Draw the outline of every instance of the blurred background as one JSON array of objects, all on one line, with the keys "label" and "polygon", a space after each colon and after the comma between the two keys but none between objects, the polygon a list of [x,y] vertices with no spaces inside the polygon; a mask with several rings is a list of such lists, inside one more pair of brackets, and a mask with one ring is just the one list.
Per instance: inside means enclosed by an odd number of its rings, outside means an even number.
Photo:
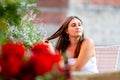
[{"label": "blurred background", "polygon": [[[45,34],[45,38],[51,35],[60,27],[64,20],[67,16],[77,16],[83,20],[83,24],[85,36],[91,38],[95,41],[96,47],[95,46],[96,51],[97,63],[98,69],[102,72],[114,70],[120,70],[120,36],[119,38],[120,30],[120,0],[16,0],[0,0],[0,50],[1,48],[1,44],[8,42],[6,41],[20,42],[24,43],[27,48],[29,49],[32,44],[39,41],[43,40]],[[35,3],[35,1],[37,2],[37,6],[31,3]],[[53,40],[52,43],[54,44],[56,40]],[[38,7],[39,11],[35,9]],[[36,24],[31,24],[31,22],[35,23]]]},{"label": "blurred background", "polygon": [[36,0],[37,2],[38,9],[40,10],[40,13],[36,18],[34,22],[35,23],[44,23],[44,27],[46,31],[47,29],[47,33],[46,37],[54,33],[61,25],[64,19],[68,16],[74,16],[74,15],[79,17],[83,20],[83,24],[84,28],[85,36],[93,39],[94,40],[96,45],[99,46],[116,45],[120,45],[120,36],[119,38],[120,30],[120,0]]}]

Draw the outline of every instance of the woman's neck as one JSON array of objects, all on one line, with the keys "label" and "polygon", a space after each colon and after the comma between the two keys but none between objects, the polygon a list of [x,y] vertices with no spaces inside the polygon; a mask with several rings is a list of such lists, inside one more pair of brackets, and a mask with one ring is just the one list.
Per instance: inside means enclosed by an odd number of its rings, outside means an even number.
[{"label": "woman's neck", "polygon": [[70,37],[70,46],[76,46],[79,40],[79,37],[75,38],[74,37]]},{"label": "woman's neck", "polygon": [[70,44],[67,49],[66,52],[68,53],[66,53],[68,58],[73,58],[74,56],[74,52],[76,48],[79,38],[70,37],[69,40],[70,40]]}]

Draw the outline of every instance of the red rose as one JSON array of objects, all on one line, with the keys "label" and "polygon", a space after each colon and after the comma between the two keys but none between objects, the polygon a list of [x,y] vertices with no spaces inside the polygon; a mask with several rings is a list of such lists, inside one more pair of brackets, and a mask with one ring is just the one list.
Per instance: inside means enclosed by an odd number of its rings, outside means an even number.
[{"label": "red rose", "polygon": [[59,54],[55,54],[52,47],[50,43],[41,42],[39,43],[34,44],[31,48],[31,50],[33,54],[33,55],[30,60],[30,62],[33,66],[34,64],[34,70],[37,75],[43,75],[48,72],[50,72],[55,63],[58,63],[60,60],[60,55]]},{"label": "red rose", "polygon": [[22,58],[24,56],[25,52],[25,50],[26,50],[24,45],[16,43],[7,43],[3,45],[2,48],[2,56],[6,56],[13,55],[19,58]]},{"label": "red rose", "polygon": [[1,70],[0,74],[5,77],[12,77],[16,75],[20,70],[20,69],[23,65],[24,63],[22,59],[24,56],[25,52],[25,48],[22,44],[12,43],[7,43],[3,45],[2,44],[2,48],[1,51],[2,49],[2,54],[0,58],[0,64]]},{"label": "red rose", "polygon": [[34,71],[36,75],[43,75],[50,71],[51,70],[53,65],[51,60],[47,57],[46,56],[41,54],[42,55],[34,55],[30,58],[29,62],[28,62],[30,66],[32,66]]},{"label": "red rose", "polygon": [[1,72],[0,72],[3,77],[8,78],[14,77],[17,73],[19,73],[20,70],[24,63],[23,62],[23,61],[14,56],[10,55],[7,59],[1,58],[0,62],[1,68]]},{"label": "red rose", "polygon": [[43,75],[51,71],[54,65],[54,64],[59,62],[60,61],[54,58],[56,58],[61,59],[57,57],[59,56],[45,54],[35,54],[30,58],[29,62],[29,66],[30,65],[35,69],[33,69],[36,75]]},{"label": "red rose", "polygon": [[53,61],[53,63],[58,63],[61,59],[61,55],[58,53],[54,54],[51,56],[51,58]]},{"label": "red rose", "polygon": [[50,54],[54,54],[54,52],[53,48],[50,43],[40,42],[35,44],[31,47],[31,51],[35,54],[35,53],[42,54],[40,53],[45,53],[48,54],[46,53]]}]

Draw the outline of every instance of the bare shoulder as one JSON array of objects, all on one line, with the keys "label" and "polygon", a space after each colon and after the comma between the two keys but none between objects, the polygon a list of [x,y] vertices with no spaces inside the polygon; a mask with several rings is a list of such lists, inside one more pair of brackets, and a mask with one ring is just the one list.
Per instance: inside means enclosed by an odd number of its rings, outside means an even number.
[{"label": "bare shoulder", "polygon": [[86,52],[83,53],[87,52],[86,53],[86,54],[89,53],[89,55],[94,56],[95,54],[95,45],[94,40],[90,39],[91,38],[87,38],[83,40],[85,41],[82,42],[81,49]]},{"label": "bare shoulder", "polygon": [[89,38],[85,38],[82,44],[83,44],[86,45],[84,44],[89,45],[95,45],[94,40]]},{"label": "bare shoulder", "polygon": [[81,45],[81,48],[87,50],[85,49],[89,50],[88,49],[90,50],[95,49],[95,44],[93,40],[89,38],[85,38]]}]

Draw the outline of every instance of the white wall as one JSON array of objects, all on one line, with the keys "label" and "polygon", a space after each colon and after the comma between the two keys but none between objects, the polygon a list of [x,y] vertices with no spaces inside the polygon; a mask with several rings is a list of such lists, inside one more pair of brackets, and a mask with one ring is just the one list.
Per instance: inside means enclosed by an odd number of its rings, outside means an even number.
[{"label": "white wall", "polygon": [[70,0],[69,5],[68,16],[72,15],[76,15],[80,17],[83,21],[84,25],[85,34],[87,37],[91,37],[95,41],[96,45],[120,45],[120,36],[119,38],[120,30],[120,8],[116,8],[108,6],[104,7],[98,7],[91,5],[83,5],[81,0]]}]

